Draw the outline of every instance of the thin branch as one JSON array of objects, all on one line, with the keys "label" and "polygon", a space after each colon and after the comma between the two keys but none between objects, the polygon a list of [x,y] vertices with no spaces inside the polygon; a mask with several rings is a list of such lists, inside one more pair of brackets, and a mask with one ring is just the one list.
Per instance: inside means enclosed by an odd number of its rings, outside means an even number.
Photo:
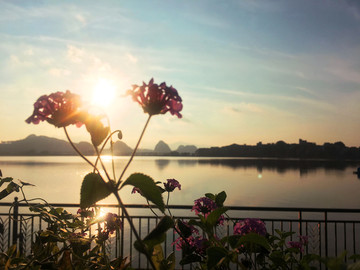
[{"label": "thin branch", "polygon": [[151,118],[151,116],[150,114],[146,122],[142,132],[137,143],[129,160],[121,174],[116,185],[117,189],[120,186],[121,180],[132,160],[135,155],[136,152],[138,148],[142,138],[144,134],[148,124]]},{"label": "thin branch", "polygon": [[73,148],[78,154],[81,157],[91,166],[95,169],[93,170],[97,170],[95,165],[84,156],[74,144],[70,138],[70,137],[67,131],[66,127],[63,128],[67,138],[69,142]]}]

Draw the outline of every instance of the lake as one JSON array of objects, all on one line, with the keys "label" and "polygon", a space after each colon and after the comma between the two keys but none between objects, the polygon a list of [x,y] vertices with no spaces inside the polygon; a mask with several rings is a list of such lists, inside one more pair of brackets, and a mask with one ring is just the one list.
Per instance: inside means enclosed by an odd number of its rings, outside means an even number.
[{"label": "lake", "polygon": [[[146,157],[135,157],[125,176],[135,172],[140,172],[150,175],[154,180],[164,182],[170,178],[175,178],[182,184],[182,190],[171,193],[170,204],[193,204],[194,199],[201,197],[207,192],[218,193],[224,190],[228,196],[226,205],[237,206],[299,207],[348,208],[360,208],[360,181],[354,173],[359,165],[357,162],[313,161],[266,159],[230,158]],[[26,195],[29,199],[39,197],[43,198],[50,203],[79,203],[81,182],[83,178],[92,168],[78,156],[44,156],[40,157],[0,157],[0,168],[4,176],[10,176],[34,184],[35,187],[24,187]],[[124,203],[146,203],[139,194],[131,194],[131,187],[125,187],[120,193]],[[129,157],[115,157],[116,175],[119,176]],[[102,201],[108,203],[116,203],[115,198],[111,196]],[[105,163],[111,172],[111,160],[105,156]],[[4,201],[12,201],[15,196],[21,197],[19,193],[8,197]],[[88,158],[95,160],[94,156]]]}]

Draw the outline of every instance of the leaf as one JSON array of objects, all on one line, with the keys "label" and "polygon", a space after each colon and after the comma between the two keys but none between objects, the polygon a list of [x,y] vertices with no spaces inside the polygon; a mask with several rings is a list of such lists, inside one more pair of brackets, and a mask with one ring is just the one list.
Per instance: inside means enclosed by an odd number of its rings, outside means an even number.
[{"label": "leaf", "polygon": [[131,185],[140,189],[142,196],[143,196],[148,200],[152,202],[163,212],[165,211],[165,205],[160,191],[158,187],[152,178],[146,175],[139,173],[134,173],[127,178],[123,184],[121,188],[127,185]]},{"label": "leaf", "polygon": [[200,256],[195,254],[191,254],[186,256],[185,256],[180,260],[179,264],[182,265],[188,264],[196,262],[201,262],[202,260]]},{"label": "leaf", "polygon": [[242,236],[239,240],[237,244],[237,246],[239,246],[243,244],[253,244],[261,246],[268,250],[272,249],[271,248],[266,238],[256,233],[249,233],[247,234]]},{"label": "leaf", "polygon": [[2,183],[9,182],[10,182],[14,179],[11,177],[8,177],[0,179],[0,187],[4,184]]},{"label": "leaf", "polygon": [[216,195],[215,200],[215,202],[218,207],[222,207],[226,199],[227,195],[225,191],[224,191],[220,192],[220,193]]},{"label": "leaf", "polygon": [[171,217],[167,216],[164,216],[159,222],[155,228],[144,238],[143,243],[147,246],[151,248],[158,244],[162,243],[165,239],[167,230],[174,227],[174,223]]},{"label": "leaf", "polygon": [[175,261],[176,263],[175,253],[173,252],[171,253],[170,253],[168,257],[167,256],[166,260],[163,260],[163,262],[161,264],[160,270],[174,270],[175,268]]},{"label": "leaf", "polygon": [[105,198],[111,194],[111,192],[109,186],[105,183],[100,175],[95,173],[90,173],[85,176],[81,187],[80,202],[80,207],[83,209],[87,208],[91,206],[100,200]]},{"label": "leaf", "polygon": [[91,140],[94,146],[99,146],[106,138],[109,132],[109,127],[104,127],[100,119],[102,117],[98,116],[91,116],[89,115],[85,121],[85,125],[87,130],[90,134],[91,136]]},{"label": "leaf", "polygon": [[226,207],[219,207],[214,210],[207,216],[206,221],[207,224],[212,227],[217,225],[219,219],[221,215],[227,211],[229,209]]},{"label": "leaf", "polygon": [[206,193],[205,196],[206,197],[214,201],[215,201],[215,195],[211,193]]},{"label": "leaf", "polygon": [[35,186],[35,185],[30,183],[24,182],[20,180],[19,180],[22,185],[25,186]]},{"label": "leaf", "polygon": [[177,222],[178,227],[182,235],[180,235],[184,238],[187,238],[192,235],[192,232],[190,228],[183,222],[181,221],[183,220],[178,219]]},{"label": "leaf", "polygon": [[10,182],[7,187],[8,188],[6,188],[0,192],[0,200],[4,198],[10,194],[15,191],[18,192],[19,192],[19,185],[15,184],[17,183],[11,182]]},{"label": "leaf", "polygon": [[154,264],[157,270],[161,268],[161,264],[164,259],[164,255],[162,247],[160,244],[158,244],[153,247],[153,252],[151,258],[151,259]]},{"label": "leaf", "polygon": [[221,247],[211,247],[207,249],[207,255],[208,259],[207,263],[208,269],[211,269],[216,266],[226,257],[228,252],[225,248]]}]

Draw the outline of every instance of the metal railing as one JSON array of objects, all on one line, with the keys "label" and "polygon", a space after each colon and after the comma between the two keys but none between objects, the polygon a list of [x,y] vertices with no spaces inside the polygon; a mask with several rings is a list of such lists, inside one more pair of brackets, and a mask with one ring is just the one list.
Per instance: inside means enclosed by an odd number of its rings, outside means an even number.
[{"label": "metal railing", "polygon": [[[360,253],[360,209],[337,209],[315,208],[255,207],[249,207],[231,206],[228,212],[230,218],[219,233],[225,235],[231,235],[234,221],[250,217],[262,219],[265,223],[268,232],[274,234],[276,229],[295,232],[290,240],[296,240],[297,235],[307,235],[310,240],[305,252],[328,257],[337,256],[347,249],[346,261],[353,254]],[[13,203],[0,202],[0,251],[6,251],[12,244],[17,244],[19,251],[25,254],[31,252],[31,244],[34,240],[34,236],[36,232],[45,228],[47,224],[38,215],[29,211],[29,204],[19,203],[16,198]],[[135,238],[126,220],[119,207],[113,204],[103,204],[98,206],[109,212],[114,212],[122,217],[123,229],[108,240],[108,251],[113,256],[130,256],[133,267],[142,268],[148,267],[145,257],[137,252],[133,247]],[[130,213],[133,222],[142,238],[146,235],[156,226],[159,219],[150,212],[148,205],[128,204],[126,206]],[[173,216],[186,220],[195,217],[194,213],[190,211],[193,206],[185,205],[170,205]],[[174,231],[169,231],[163,247],[165,256],[174,251],[178,262],[181,257],[181,252],[177,252],[172,244],[177,237]],[[61,207],[75,214],[80,204],[65,204],[53,203],[52,207]]]}]

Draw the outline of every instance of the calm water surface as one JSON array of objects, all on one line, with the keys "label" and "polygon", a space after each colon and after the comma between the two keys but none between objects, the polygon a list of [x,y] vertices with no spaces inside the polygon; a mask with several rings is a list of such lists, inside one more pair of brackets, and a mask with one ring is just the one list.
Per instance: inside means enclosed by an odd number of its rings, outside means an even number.
[{"label": "calm water surface", "polygon": [[[224,190],[228,194],[227,205],[252,206],[314,207],[345,208],[360,208],[360,180],[353,173],[360,164],[317,161],[284,160],[268,159],[231,159],[152,157],[135,157],[125,176],[135,172],[142,172],[151,176],[157,181],[165,181],[169,178],[175,178],[182,184],[182,190],[173,192],[170,200],[170,204],[192,204],[195,199],[203,196],[205,192],[217,193]],[[0,168],[5,176],[9,176],[37,185],[33,187],[26,187],[25,192],[28,198],[41,197],[51,203],[79,203],[81,182],[84,176],[91,171],[91,167],[80,158],[75,156],[73,157],[0,157]],[[131,194],[131,187],[125,187],[121,192],[124,203],[146,203],[139,194]],[[116,157],[115,162],[117,177],[128,160],[128,157]],[[104,202],[115,203],[115,199],[110,196]],[[110,170],[111,160],[105,160],[106,165]],[[12,201],[14,196],[7,197],[6,201]]]}]

